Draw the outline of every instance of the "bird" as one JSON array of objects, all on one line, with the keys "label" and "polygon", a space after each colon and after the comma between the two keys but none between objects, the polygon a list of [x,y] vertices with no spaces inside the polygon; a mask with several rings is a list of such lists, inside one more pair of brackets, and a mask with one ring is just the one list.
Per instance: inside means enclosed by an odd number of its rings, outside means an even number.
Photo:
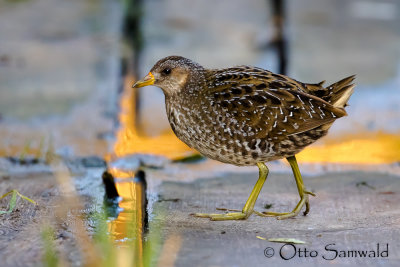
[{"label": "bird", "polygon": [[[258,166],[259,178],[242,210],[229,210],[225,213],[194,213],[193,216],[218,220],[244,220],[254,213],[260,216],[287,219],[297,216],[304,207],[304,215],[308,215],[310,208],[309,195],[316,196],[313,192],[308,191],[304,184],[295,155],[311,144],[326,135],[335,120],[347,115],[345,108],[349,99],[353,92],[355,75],[350,76],[324,88],[324,81],[317,83],[303,83],[287,76],[256,67],[244,65],[220,69],[208,69],[193,61],[181,56],[169,56],[159,60],[142,80],[137,81],[132,87],[137,88],[152,85],[161,88],[165,96],[166,111],[170,126],[177,137],[186,144],[206,157],[225,163],[241,166]],[[264,162],[286,158],[291,167],[295,179],[300,200],[293,210],[286,212],[259,212],[254,210],[255,203],[270,171]]]}]

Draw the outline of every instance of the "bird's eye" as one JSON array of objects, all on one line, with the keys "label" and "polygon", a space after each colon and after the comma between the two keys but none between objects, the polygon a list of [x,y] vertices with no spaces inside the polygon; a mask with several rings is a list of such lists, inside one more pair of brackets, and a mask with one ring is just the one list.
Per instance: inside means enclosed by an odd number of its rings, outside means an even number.
[{"label": "bird's eye", "polygon": [[171,69],[170,68],[166,68],[162,70],[162,73],[165,75],[169,75],[171,73]]}]

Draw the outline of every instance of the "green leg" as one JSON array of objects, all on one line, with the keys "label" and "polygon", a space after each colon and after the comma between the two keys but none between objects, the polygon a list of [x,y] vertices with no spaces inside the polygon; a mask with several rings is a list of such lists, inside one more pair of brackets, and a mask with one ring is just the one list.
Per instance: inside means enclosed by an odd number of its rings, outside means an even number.
[{"label": "green leg", "polygon": [[306,208],[304,212],[304,215],[308,214],[310,207],[308,196],[308,195],[312,195],[315,196],[315,194],[306,190],[304,185],[298,165],[295,156],[292,156],[287,158],[288,161],[292,169],[297,186],[298,191],[300,198],[300,200],[294,209],[290,212],[283,213],[271,212],[263,212],[261,213],[257,212],[258,215],[263,216],[276,216],[278,220],[279,219],[285,219],[290,218],[296,216],[300,212],[304,205],[305,205]]},{"label": "green leg", "polygon": [[253,212],[254,206],[261,190],[267,178],[269,171],[267,167],[264,163],[256,163],[259,168],[259,178],[243,208],[241,212],[237,212],[222,214],[213,214],[197,213],[191,215],[204,218],[209,218],[212,220],[244,220],[248,218]]}]

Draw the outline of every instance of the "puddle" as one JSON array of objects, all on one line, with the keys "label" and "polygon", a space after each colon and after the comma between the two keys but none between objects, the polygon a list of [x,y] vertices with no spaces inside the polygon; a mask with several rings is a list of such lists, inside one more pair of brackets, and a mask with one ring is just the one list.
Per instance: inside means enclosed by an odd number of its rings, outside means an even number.
[{"label": "puddle", "polygon": [[[138,177],[132,178],[132,173],[121,172],[114,169],[111,173],[117,181],[115,185],[119,194],[122,199],[119,203],[120,211],[116,219],[112,220],[108,223],[108,230],[115,244],[118,248],[118,257],[124,258],[126,262],[134,263],[134,266],[143,266],[144,246],[145,241],[144,240],[145,229],[147,228],[147,217],[146,208],[147,204],[146,197],[146,189],[144,177]],[[117,265],[121,267],[125,265]]]}]

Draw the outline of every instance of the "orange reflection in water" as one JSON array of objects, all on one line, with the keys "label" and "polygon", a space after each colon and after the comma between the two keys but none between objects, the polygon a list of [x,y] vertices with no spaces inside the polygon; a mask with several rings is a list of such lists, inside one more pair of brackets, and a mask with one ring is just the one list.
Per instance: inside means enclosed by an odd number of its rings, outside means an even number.
[{"label": "orange reflection in water", "polygon": [[116,219],[108,223],[108,229],[114,241],[118,242],[119,249],[117,254],[118,266],[143,266],[143,254],[144,256],[143,240],[145,205],[145,192],[143,184],[132,180],[135,175],[129,172],[125,172],[115,169],[110,169],[109,172],[116,178],[126,178],[126,181],[120,181],[115,184],[118,192],[122,200],[119,204],[119,206],[122,210]]},{"label": "orange reflection in water", "polygon": [[[143,244],[143,229],[145,210],[145,193],[143,184],[137,182],[132,180],[135,175],[135,169],[130,172],[126,172],[115,168],[108,169],[114,178],[120,179],[116,184],[117,191],[123,200],[118,205],[122,209],[117,218],[108,224],[109,231],[114,240],[120,243],[120,248],[118,258],[121,259],[121,266],[142,266],[144,253]],[[176,137],[171,130],[169,130],[156,137],[150,137],[139,135],[135,127],[135,108],[134,89],[131,88],[133,78],[128,76],[125,81],[124,89],[120,104],[121,110],[119,116],[120,127],[116,135],[116,140],[112,154],[105,157],[109,161],[129,154],[140,153],[145,153],[163,155],[171,159],[181,157],[193,151]]]},{"label": "orange reflection in water", "polygon": [[[133,225],[139,229],[143,229],[143,216],[144,198],[144,194],[143,185],[139,183],[135,182],[128,178],[127,181],[116,182],[116,186],[117,190],[122,200],[119,204],[119,207],[123,209],[119,214],[118,218],[110,223],[109,228],[113,234],[115,240],[122,240],[128,236],[132,234],[136,235],[135,229],[131,229]],[[109,172],[115,177],[120,178],[122,177],[118,175],[120,171],[112,170]],[[140,238],[140,232],[139,235]]]}]

